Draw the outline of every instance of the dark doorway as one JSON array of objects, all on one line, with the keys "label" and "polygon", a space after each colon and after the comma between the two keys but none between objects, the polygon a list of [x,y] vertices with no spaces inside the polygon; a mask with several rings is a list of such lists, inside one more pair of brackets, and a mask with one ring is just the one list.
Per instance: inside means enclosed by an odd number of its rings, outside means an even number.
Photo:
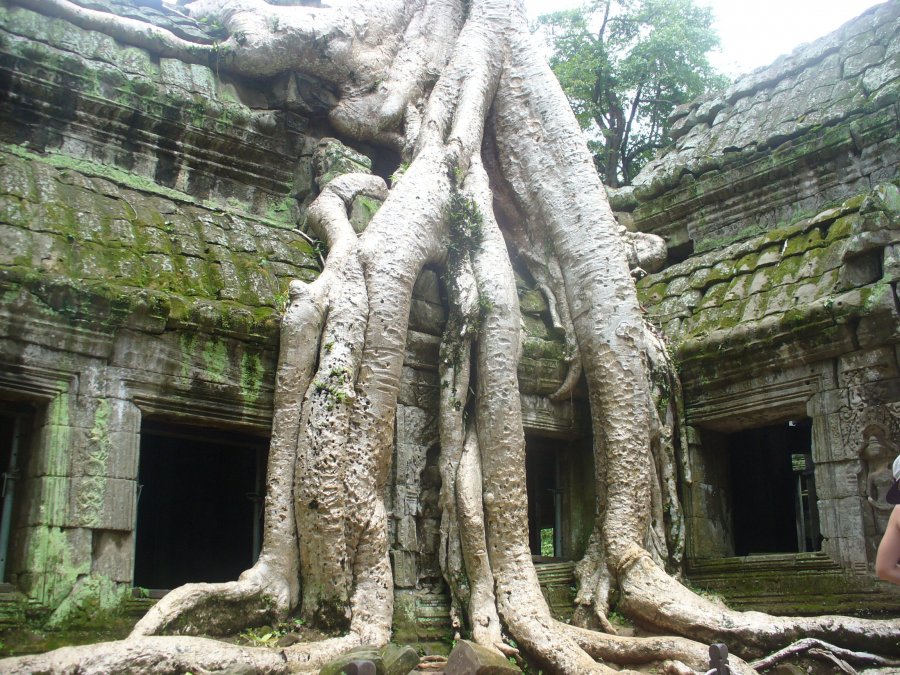
[{"label": "dark doorway", "polygon": [[8,564],[13,525],[13,513],[16,502],[21,495],[26,456],[33,419],[34,410],[29,405],[6,402],[0,402],[0,582],[6,582],[10,571]]},{"label": "dark doorway", "polygon": [[740,555],[818,551],[821,545],[811,451],[812,443],[811,424],[808,419],[789,422],[730,434],[725,441],[729,450],[735,555]]},{"label": "dark doorway", "polygon": [[263,438],[232,432],[221,432],[195,427],[150,423],[143,426],[141,436],[134,582],[136,586],[154,589],[170,589],[187,582],[217,582],[235,580],[241,572],[251,566],[258,554],[265,461],[268,442]]},{"label": "dark doorway", "polygon": [[529,544],[533,556],[554,557],[561,555],[560,545],[561,527],[561,494],[559,489],[559,460],[558,453],[547,439],[535,438],[528,438],[526,444],[526,484],[528,503]]},{"label": "dark doorway", "polygon": [[529,543],[532,556],[568,560],[578,559],[583,555],[592,529],[595,510],[594,469],[591,439],[586,437],[570,439],[545,436],[527,435],[526,440],[526,484],[528,504]]}]

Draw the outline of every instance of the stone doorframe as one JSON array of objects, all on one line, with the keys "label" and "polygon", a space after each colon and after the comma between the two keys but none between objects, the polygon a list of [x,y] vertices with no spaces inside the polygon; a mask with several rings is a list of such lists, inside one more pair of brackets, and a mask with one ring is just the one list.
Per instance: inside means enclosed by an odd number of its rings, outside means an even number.
[{"label": "stone doorframe", "polygon": [[685,398],[688,456],[685,462],[685,513],[688,531],[686,559],[715,557],[702,542],[704,536],[722,539],[728,536],[717,519],[731,516],[715,509],[716,500],[721,501],[712,467],[706,465],[701,440],[702,432],[732,433],[791,419],[808,418],[812,421],[812,447],[821,532],[824,538],[823,551],[843,568],[864,573],[869,565],[864,534],[864,512],[858,477],[860,466],[857,444],[847,442],[841,425],[842,403],[846,398],[846,386],[841,386],[840,359],[800,365],[749,377],[745,380],[719,385],[714,382],[701,386],[685,382]]}]

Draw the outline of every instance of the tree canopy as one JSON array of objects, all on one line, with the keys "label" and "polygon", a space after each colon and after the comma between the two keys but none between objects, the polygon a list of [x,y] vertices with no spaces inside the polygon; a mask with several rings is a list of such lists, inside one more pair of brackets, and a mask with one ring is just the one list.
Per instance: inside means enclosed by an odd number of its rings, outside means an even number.
[{"label": "tree canopy", "polygon": [[656,151],[667,144],[669,127],[668,118],[676,107],[726,83],[726,78],[715,71],[708,59],[708,53],[719,45],[710,8],[697,6],[693,0],[592,0],[580,8],[552,13],[539,18],[538,23],[553,51],[550,64],[565,92],[582,128],[588,131],[590,147],[603,182],[612,187],[627,185]]}]

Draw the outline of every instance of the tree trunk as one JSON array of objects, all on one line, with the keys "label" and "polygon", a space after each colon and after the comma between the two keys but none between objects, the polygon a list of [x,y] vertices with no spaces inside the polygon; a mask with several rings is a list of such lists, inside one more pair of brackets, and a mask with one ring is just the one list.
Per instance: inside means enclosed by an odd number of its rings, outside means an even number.
[{"label": "tree trunk", "polygon": [[[391,189],[372,176],[348,175],[327,184],[310,210],[310,223],[329,250],[323,274],[309,286],[295,282],[283,321],[269,470],[263,552],[257,565],[230,584],[192,584],[165,597],[124,642],[6,661],[4,672],[82,668],[91,673],[137,658],[152,672],[220,668],[252,659],[261,673],[311,669],[358,644],[385,644],[390,636],[393,596],[383,495],[390,471],[395,417],[414,281],[426,264],[445,265],[452,312],[442,349],[441,460],[443,518],[441,556],[460,626],[486,647],[510,653],[509,638],[555,673],[614,672],[597,659],[622,667],[658,667],[680,673],[707,669],[706,642],[724,640],[737,654],[752,655],[782,647],[804,633],[846,646],[897,653],[899,624],[842,618],[792,619],[723,610],[696,596],[668,574],[680,564],[683,532],[674,486],[678,386],[659,337],[645,325],[633,283],[627,242],[613,216],[579,128],[555,79],[531,40],[521,2],[505,0],[416,0],[355,4],[340,10],[274,7],[259,0],[205,0],[190,11],[216,15],[242,41],[228,40],[225,67],[246,77],[264,77],[289,68],[335,82],[341,96],[329,119],[346,136],[401,149],[410,167]],[[528,546],[522,417],[516,372],[521,340],[517,291],[504,235],[541,272],[555,315],[571,337],[575,377],[583,370],[591,410],[598,502],[589,551],[578,567],[580,618],[607,629],[610,592],[618,590],[618,609],[652,631],[684,637],[623,638],[555,622],[541,593]],[[344,631],[342,636],[278,651],[248,650],[185,638],[141,637],[158,632],[219,633],[285,616],[296,609],[317,626]],[[61,0],[33,5],[160,53],[196,59],[199,50],[148,28]],[[358,238],[348,223],[348,207],[356,193],[385,200],[367,229]],[[752,672],[740,659],[732,660],[736,672]],[[650,383],[669,382],[664,393]]]}]

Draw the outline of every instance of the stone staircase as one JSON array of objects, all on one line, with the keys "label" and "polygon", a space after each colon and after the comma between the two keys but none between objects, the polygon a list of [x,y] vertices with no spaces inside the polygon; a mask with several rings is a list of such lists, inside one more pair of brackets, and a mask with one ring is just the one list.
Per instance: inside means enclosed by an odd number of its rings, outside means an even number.
[{"label": "stone staircase", "polygon": [[778,614],[810,615],[815,614],[856,614],[864,610],[868,614],[900,614],[900,596],[894,588],[876,580],[874,573],[850,574],[824,553],[803,553],[799,554],[777,554],[690,561],[686,573],[689,584],[700,590],[720,597],[732,608],[742,610],[755,610]]},{"label": "stone staircase", "polygon": [[22,625],[27,622],[41,621],[49,615],[49,610],[36,600],[29,598],[17,590],[14,585],[3,582],[0,586],[0,629],[9,628]]},{"label": "stone staircase", "polygon": [[571,561],[555,561],[546,562],[536,559],[535,567],[542,591],[554,617],[565,622],[573,617],[574,610],[575,585],[574,567],[575,563]]}]

